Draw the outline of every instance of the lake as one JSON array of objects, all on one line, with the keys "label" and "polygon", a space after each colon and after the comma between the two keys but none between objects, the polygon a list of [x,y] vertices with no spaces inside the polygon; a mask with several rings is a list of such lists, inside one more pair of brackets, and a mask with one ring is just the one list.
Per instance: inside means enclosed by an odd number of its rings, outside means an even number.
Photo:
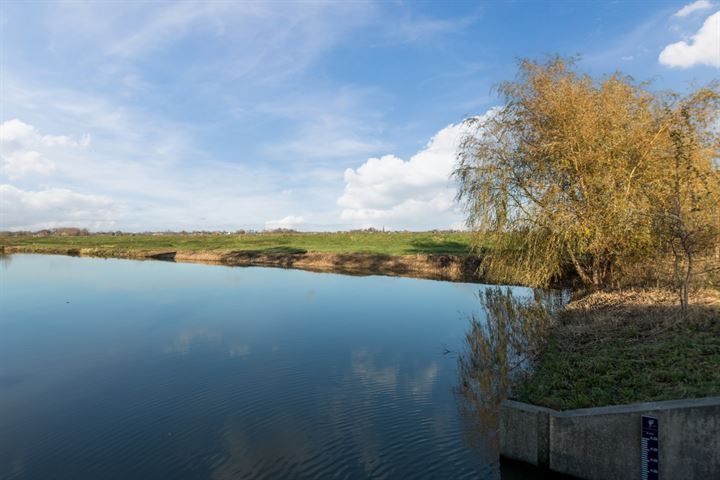
[{"label": "lake", "polygon": [[[469,316],[482,314],[477,296],[483,285],[376,276],[358,277],[279,269],[15,254],[0,261],[0,479],[392,478],[501,478],[497,455],[487,443],[467,441],[470,424],[460,413],[454,389],[458,380],[456,352],[462,349]],[[505,469],[502,478],[532,478]]]}]

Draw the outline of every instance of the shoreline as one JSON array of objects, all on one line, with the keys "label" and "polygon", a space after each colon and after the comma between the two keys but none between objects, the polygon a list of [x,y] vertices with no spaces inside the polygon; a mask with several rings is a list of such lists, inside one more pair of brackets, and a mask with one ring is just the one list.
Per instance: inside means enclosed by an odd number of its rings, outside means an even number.
[{"label": "shoreline", "polygon": [[62,246],[42,247],[27,245],[13,245],[3,247],[4,253],[51,254],[87,257],[171,261],[181,263],[198,263],[234,266],[250,266],[297,269],[316,272],[355,275],[383,275],[456,282],[483,283],[476,274],[479,263],[478,257],[446,254],[427,254],[395,255],[368,253],[272,252],[253,250],[212,251],[208,250],[181,250],[130,249]]}]

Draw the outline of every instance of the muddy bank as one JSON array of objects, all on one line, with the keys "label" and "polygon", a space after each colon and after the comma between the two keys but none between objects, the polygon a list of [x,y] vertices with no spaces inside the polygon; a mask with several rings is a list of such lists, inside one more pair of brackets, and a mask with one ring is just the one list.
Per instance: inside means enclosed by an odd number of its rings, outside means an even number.
[{"label": "muddy bank", "polygon": [[64,247],[12,246],[8,246],[4,249],[6,253],[35,253],[112,258],[148,259],[183,262],[218,264],[237,266],[257,266],[301,269],[310,271],[336,273],[355,275],[380,275],[409,277],[453,281],[477,282],[481,280],[476,275],[479,262],[476,257],[438,254],[392,255],[353,253],[295,253],[252,251],[184,251],[136,250]]}]

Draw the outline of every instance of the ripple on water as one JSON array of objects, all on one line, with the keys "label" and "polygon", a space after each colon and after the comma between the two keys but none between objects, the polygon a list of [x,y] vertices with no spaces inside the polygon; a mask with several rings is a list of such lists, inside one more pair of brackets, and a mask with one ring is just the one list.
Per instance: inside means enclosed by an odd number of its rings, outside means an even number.
[{"label": "ripple on water", "polygon": [[[471,291],[447,283],[404,279],[346,277],[267,269],[233,269],[247,281],[227,283],[225,268],[189,265],[143,264],[140,276],[134,262],[53,257],[53,270],[43,263],[49,258],[20,257],[3,272],[6,281],[0,291],[0,303],[13,321],[0,323],[0,478],[57,478],[57,472],[70,479],[229,478],[494,478],[498,468],[465,444],[463,422],[451,389],[456,379],[455,359],[439,355],[444,345],[462,341],[466,322],[458,320],[458,311],[471,311],[477,305]],[[73,311],[67,316],[48,306],[53,300],[73,297]],[[308,289],[318,292],[311,303],[302,295]]]}]

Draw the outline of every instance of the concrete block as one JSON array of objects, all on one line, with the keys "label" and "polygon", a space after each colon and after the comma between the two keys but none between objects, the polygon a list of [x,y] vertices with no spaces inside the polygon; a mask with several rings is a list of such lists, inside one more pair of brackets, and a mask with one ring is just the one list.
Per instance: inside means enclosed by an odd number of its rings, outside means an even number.
[{"label": "concrete block", "polygon": [[659,451],[660,479],[665,480],[720,479],[720,397],[709,397],[699,399],[643,403],[567,411],[561,412],[511,401],[503,403],[500,425],[500,440],[501,456],[535,465],[547,465],[551,471],[591,480],[636,480],[641,476],[640,418],[643,414],[659,418]]},{"label": "concrete block", "polygon": [[538,466],[547,466],[549,446],[548,441],[549,416],[554,410],[509,400],[502,403],[500,419],[500,450],[505,458],[516,460]]}]

